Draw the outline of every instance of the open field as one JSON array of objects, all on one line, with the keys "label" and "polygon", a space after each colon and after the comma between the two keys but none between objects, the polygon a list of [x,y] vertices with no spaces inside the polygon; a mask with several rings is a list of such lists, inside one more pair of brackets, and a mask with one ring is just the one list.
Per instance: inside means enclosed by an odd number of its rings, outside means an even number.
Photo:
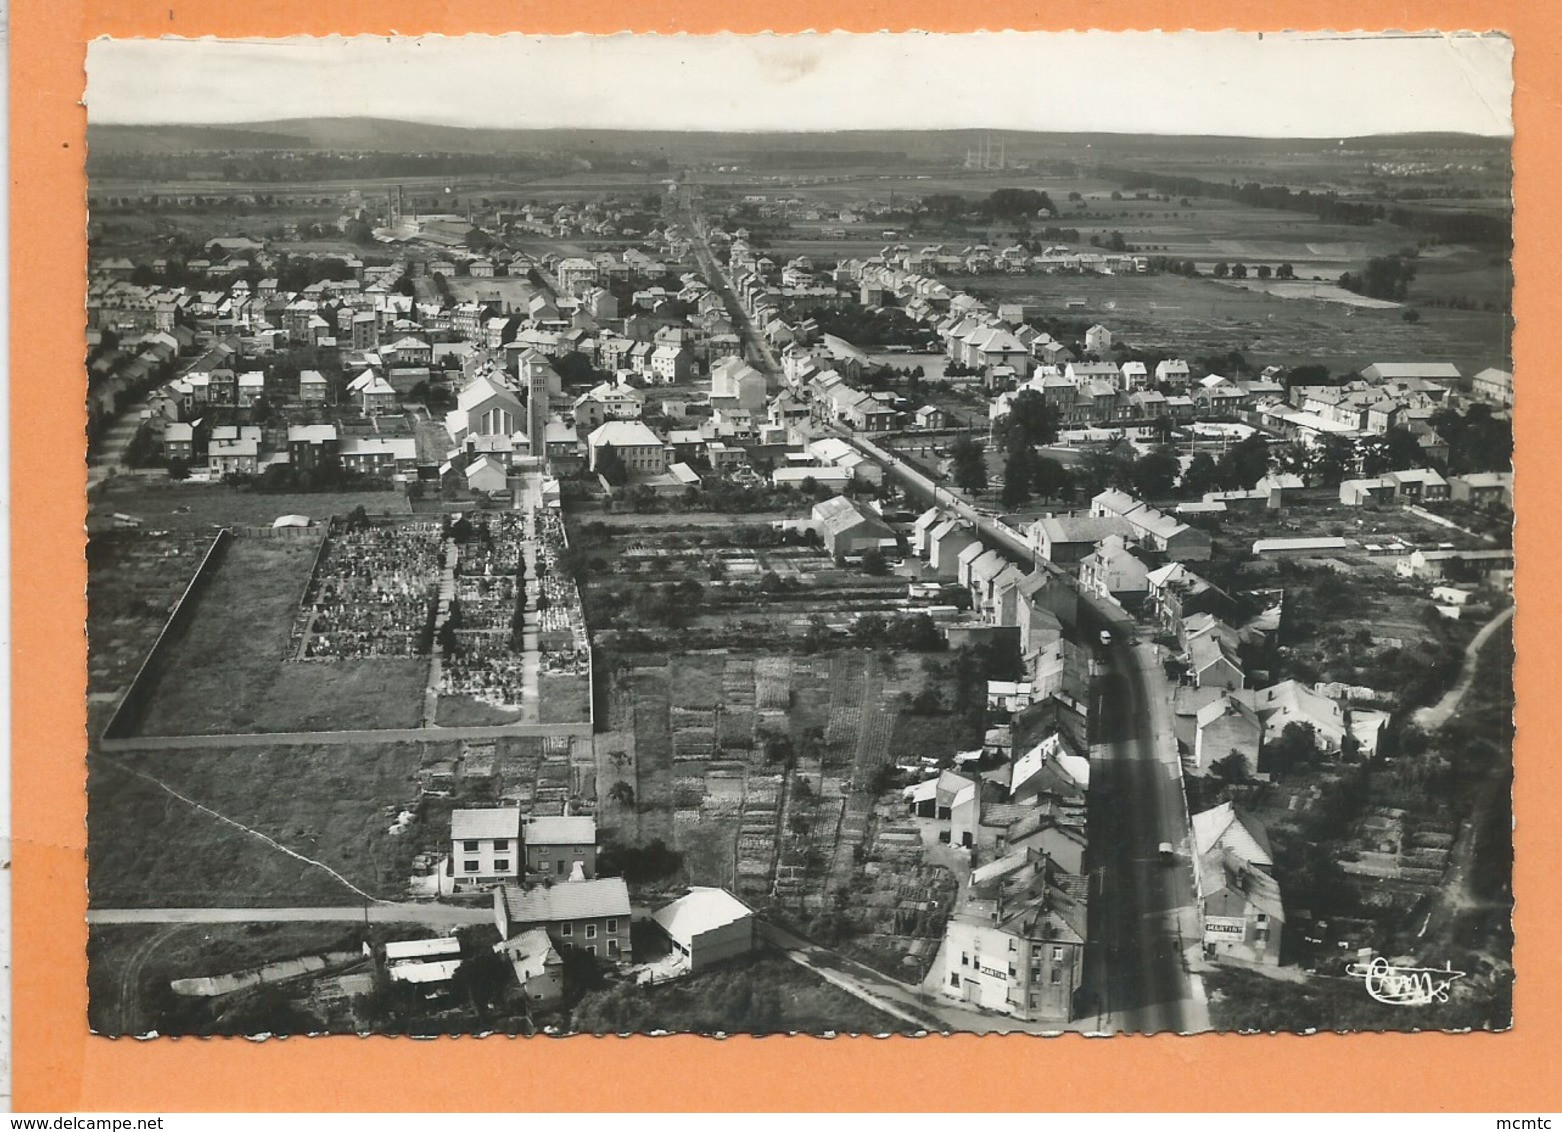
[{"label": "open field", "polygon": [[482,701],[471,695],[442,695],[437,699],[436,723],[443,727],[479,726],[500,725],[514,723],[521,719],[522,713],[520,709],[501,708]]},{"label": "open field", "polygon": [[262,494],[217,484],[133,481],[110,480],[90,499],[91,522],[104,522],[114,513],[128,514],[143,520],[143,530],[210,531],[215,527],[270,526],[279,515],[304,514],[321,523],[333,515],[345,515],[361,505],[371,517],[407,515],[411,513],[405,494],[399,490],[329,493]]},{"label": "open field", "polygon": [[157,675],[141,725],[142,734],[209,734],[416,727],[421,716],[427,661],[420,659],[376,659],[297,663],[288,658],[290,633],[318,543],[313,540],[235,539],[196,603],[192,618]]},{"label": "open field", "polygon": [[105,530],[91,536],[87,551],[90,585],[88,591],[88,690],[90,734],[99,734],[155,640],[213,538],[209,532],[182,531],[154,534],[125,530]]},{"label": "open field", "polygon": [[586,723],[591,719],[590,680],[584,675],[556,675],[543,672],[539,678],[538,694],[540,719],[543,724],[560,723]]},{"label": "open field", "polygon": [[[415,801],[422,743],[196,749],[113,757],[94,754],[89,761],[89,895],[94,907],[229,906],[352,904],[363,899],[349,884],[382,898],[404,895],[411,869],[412,839],[387,833],[398,809]],[[336,872],[347,882],[266,842],[259,834]]]},{"label": "open field", "polygon": [[1509,351],[1506,316],[1490,312],[1423,308],[1419,322],[1406,323],[1397,309],[1368,309],[1306,298],[1286,298],[1222,285],[1214,280],[1166,275],[1136,276],[1016,276],[949,277],[945,282],[999,302],[1021,302],[1037,316],[1103,322],[1129,345],[1196,356],[1239,350],[1255,363],[1289,365],[1320,363],[1338,371],[1353,371],[1375,360],[1431,359],[1451,361],[1469,375],[1488,365],[1504,365]]},{"label": "open field", "polygon": [[452,302],[459,303],[469,301],[479,296],[499,295],[502,302],[510,308],[518,310],[524,313],[531,298],[539,293],[539,289],[524,277],[485,277],[455,276],[446,278]]}]

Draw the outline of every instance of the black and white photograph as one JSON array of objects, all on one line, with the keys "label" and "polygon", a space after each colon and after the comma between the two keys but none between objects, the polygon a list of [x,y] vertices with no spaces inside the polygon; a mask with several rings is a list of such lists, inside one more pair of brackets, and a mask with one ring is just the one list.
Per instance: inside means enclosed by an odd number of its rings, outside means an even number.
[{"label": "black and white photograph", "polygon": [[95,39],[86,52],[88,1025],[98,1035],[1094,1035],[1507,1030],[1513,1025],[1513,44],[1500,33],[1189,32]]}]

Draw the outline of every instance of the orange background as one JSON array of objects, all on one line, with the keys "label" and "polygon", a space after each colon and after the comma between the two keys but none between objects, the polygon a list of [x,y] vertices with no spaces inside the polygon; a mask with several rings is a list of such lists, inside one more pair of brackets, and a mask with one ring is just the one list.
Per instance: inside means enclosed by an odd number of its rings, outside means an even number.
[{"label": "orange background", "polygon": [[[1541,627],[1555,614],[1555,494],[1562,486],[1545,424],[1558,409],[1560,382],[1547,383],[1545,360],[1562,355],[1562,338],[1546,298],[1561,295],[1559,235],[1562,10],[1543,0],[1520,3],[1207,0],[1195,6],[1137,0],[959,5],[922,0],[854,4],[804,0],[767,15],[709,0],[549,5],[535,3],[282,0],[240,5],[214,0],[15,0],[11,14],[11,476],[13,556],[14,1098],[17,1111],[698,1109],[971,1110],[1546,1110],[1559,1102],[1553,1028],[1559,1022],[1556,798],[1561,798],[1556,717],[1548,708],[1558,663]],[[1516,1029],[1506,1034],[1145,1038],[707,1039],[469,1039],[109,1040],[87,1034],[85,989],[83,320],[85,247],[83,66],[86,40],[103,35],[264,36],[341,33],[723,31],[1183,28],[1220,29],[1503,29],[1516,43],[1516,361],[1522,388],[1518,421],[1518,681]]]}]

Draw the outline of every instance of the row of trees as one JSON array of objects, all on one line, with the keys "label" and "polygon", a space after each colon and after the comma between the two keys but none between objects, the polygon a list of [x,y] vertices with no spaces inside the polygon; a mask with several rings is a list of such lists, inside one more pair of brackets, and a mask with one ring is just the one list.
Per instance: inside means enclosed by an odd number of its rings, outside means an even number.
[{"label": "row of trees", "polygon": [[[1258,280],[1268,280],[1272,276],[1281,280],[1295,279],[1295,271],[1293,265],[1286,261],[1273,270],[1266,264],[1256,265],[1251,272]],[[1216,278],[1246,279],[1250,273],[1247,265],[1241,262],[1230,264],[1220,260],[1212,266],[1211,273]]]}]

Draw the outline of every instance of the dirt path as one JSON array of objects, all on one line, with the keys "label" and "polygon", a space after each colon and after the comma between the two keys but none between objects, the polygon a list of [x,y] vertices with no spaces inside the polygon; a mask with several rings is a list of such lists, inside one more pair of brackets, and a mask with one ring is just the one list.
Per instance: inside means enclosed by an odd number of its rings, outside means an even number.
[{"label": "dirt path", "polygon": [[145,965],[158,950],[183,929],[183,925],[174,924],[157,932],[137,946],[121,973],[116,1014],[117,1025],[112,1032],[118,1034],[138,1034],[144,1031],[140,1022],[140,986]]},{"label": "dirt path", "polygon": [[180,907],[158,908],[96,908],[87,910],[86,921],[91,925],[136,924],[222,924],[245,923],[324,922],[418,923],[437,926],[455,926],[493,922],[491,908],[428,903],[379,902],[313,907]]},{"label": "dirt path", "polygon": [[1444,725],[1457,709],[1472,685],[1476,674],[1480,651],[1494,634],[1514,616],[1516,606],[1509,606],[1486,623],[1466,647],[1462,668],[1456,684],[1435,705],[1417,710],[1413,719],[1414,723],[1424,731],[1435,731]]}]

